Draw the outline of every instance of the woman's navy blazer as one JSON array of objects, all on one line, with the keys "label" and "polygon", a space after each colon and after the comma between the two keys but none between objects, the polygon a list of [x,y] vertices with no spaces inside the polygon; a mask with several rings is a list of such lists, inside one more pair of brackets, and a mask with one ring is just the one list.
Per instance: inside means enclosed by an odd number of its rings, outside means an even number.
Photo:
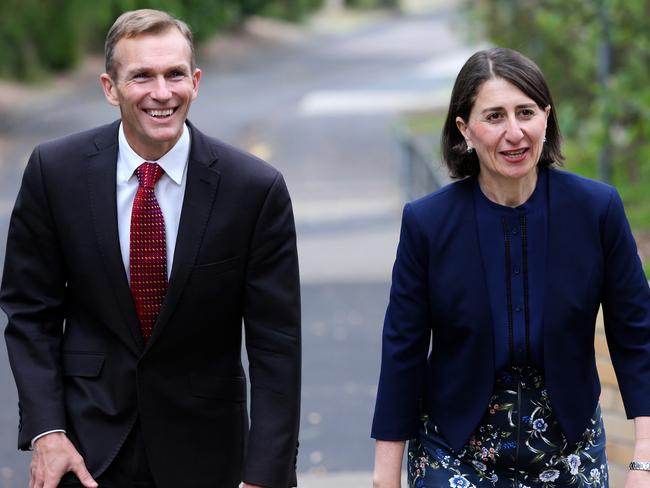
[{"label": "woman's navy blazer", "polygon": [[[417,437],[421,414],[426,412],[453,449],[459,449],[466,443],[486,411],[495,380],[493,323],[476,221],[472,177],[457,182],[405,206],[383,336],[382,361],[372,432],[372,437],[383,440],[403,440]],[[650,292],[620,198],[613,187],[561,171],[551,169],[548,183],[548,237],[544,284],[543,348],[546,385],[552,405],[568,441],[573,444],[579,440],[596,408],[600,392],[594,349],[595,322],[600,303],[603,308],[607,339],[628,418],[650,415]]]}]

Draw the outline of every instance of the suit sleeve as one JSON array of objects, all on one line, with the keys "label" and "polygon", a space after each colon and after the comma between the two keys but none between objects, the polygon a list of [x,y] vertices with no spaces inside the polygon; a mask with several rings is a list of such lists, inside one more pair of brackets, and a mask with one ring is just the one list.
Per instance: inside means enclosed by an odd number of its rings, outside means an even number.
[{"label": "suit sleeve", "polygon": [[419,402],[423,395],[423,386],[425,379],[426,359],[430,344],[431,330],[429,315],[428,288],[427,272],[428,266],[428,256],[423,237],[411,208],[408,204],[403,211],[402,226],[395,264],[393,270],[389,303],[386,313],[383,332],[381,369],[371,436],[379,440],[406,440],[416,437],[419,430],[420,407]]},{"label": "suit sleeve", "polygon": [[299,274],[294,221],[291,203],[284,181],[279,173],[270,188],[260,212],[253,237],[247,273],[244,319],[246,335],[246,346],[249,360],[251,388],[251,427],[246,450],[243,478],[247,483],[276,488],[296,486],[295,470],[300,410],[301,354]]},{"label": "suit sleeve", "polygon": [[60,353],[60,344],[62,339],[66,283],[64,262],[55,227],[48,203],[47,190],[43,175],[39,148],[30,157],[10,221],[2,282],[0,290],[0,305],[7,315],[8,319],[5,335],[11,366],[17,387],[19,400],[19,425],[18,448],[24,450],[29,449],[31,440],[37,435],[46,431],[66,428],[64,408]]},{"label": "suit sleeve", "polygon": [[605,219],[604,236],[605,270],[603,299],[602,300],[605,330],[611,357],[616,373],[626,412],[628,418],[650,415],[650,290],[639,259],[635,242],[618,193],[612,188],[611,202]]}]

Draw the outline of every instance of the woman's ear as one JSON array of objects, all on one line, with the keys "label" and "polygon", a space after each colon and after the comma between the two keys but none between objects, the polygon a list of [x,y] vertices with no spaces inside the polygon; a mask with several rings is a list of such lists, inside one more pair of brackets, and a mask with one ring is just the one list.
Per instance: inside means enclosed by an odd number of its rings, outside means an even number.
[{"label": "woman's ear", "polygon": [[461,133],[465,139],[466,143],[468,147],[471,147],[471,140],[469,136],[467,125],[465,121],[459,116],[455,118],[456,124],[456,125],[458,129]]}]

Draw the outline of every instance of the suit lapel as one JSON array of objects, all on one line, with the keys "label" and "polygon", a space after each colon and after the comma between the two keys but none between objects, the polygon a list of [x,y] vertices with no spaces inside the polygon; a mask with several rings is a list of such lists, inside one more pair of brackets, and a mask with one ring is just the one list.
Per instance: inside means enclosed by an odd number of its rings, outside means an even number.
[{"label": "suit lapel", "polygon": [[107,274],[110,280],[115,298],[122,317],[122,322],[127,327],[115,327],[115,331],[138,355],[144,345],[121,254],[118,231],[118,222],[116,200],[117,133],[119,125],[119,120],[103,133],[95,142],[97,150],[89,155],[88,174],[88,183],[94,229]]},{"label": "suit lapel", "polygon": [[208,142],[205,136],[188,123],[191,131],[191,150],[188,164],[186,185],[174,255],[168,290],[159,316],[154,327],[153,333],[147,345],[153,344],[160,335],[169,320],[178,301],[184,289],[202,242],[206,226],[210,217],[220,178],[220,173],[213,167],[219,157]]}]

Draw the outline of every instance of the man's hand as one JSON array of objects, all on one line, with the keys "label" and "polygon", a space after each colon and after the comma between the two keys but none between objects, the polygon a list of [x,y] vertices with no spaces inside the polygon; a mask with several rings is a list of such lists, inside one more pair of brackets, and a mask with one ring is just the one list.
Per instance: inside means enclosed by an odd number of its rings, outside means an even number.
[{"label": "man's hand", "polygon": [[88,471],[82,457],[64,433],[56,432],[40,437],[34,444],[30,472],[29,488],[56,488],[64,475],[71,471],[78,477],[84,487],[89,488],[98,488],[97,484]]}]

